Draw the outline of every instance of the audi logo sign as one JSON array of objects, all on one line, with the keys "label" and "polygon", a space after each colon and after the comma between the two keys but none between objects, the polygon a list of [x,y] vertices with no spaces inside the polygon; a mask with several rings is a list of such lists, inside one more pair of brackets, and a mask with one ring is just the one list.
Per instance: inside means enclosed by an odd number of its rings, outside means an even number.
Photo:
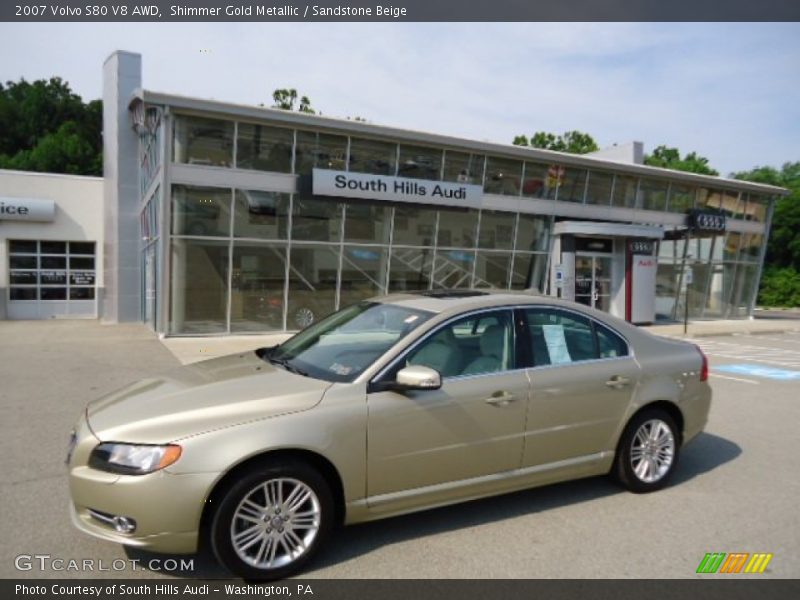
[{"label": "audi logo sign", "polygon": [[720,213],[701,210],[691,210],[688,215],[688,225],[691,230],[695,231],[718,232],[724,232],[726,229],[726,216]]},{"label": "audi logo sign", "polygon": [[634,240],[629,242],[629,246],[631,254],[640,255],[652,255],[654,246],[654,242],[647,240]]}]

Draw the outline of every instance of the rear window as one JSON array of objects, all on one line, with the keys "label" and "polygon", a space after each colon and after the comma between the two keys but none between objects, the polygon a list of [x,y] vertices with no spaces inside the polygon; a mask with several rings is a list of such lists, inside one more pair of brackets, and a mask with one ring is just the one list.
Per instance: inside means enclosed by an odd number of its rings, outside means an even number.
[{"label": "rear window", "polygon": [[600,358],[612,358],[625,356],[629,355],[628,346],[624,339],[606,327],[602,325],[595,323],[595,327],[598,343],[598,347]]},{"label": "rear window", "polygon": [[525,311],[534,366],[542,366],[572,363],[603,358],[614,358],[628,355],[628,347],[623,339],[606,327],[594,322],[587,318],[577,314],[556,309],[534,308]]}]

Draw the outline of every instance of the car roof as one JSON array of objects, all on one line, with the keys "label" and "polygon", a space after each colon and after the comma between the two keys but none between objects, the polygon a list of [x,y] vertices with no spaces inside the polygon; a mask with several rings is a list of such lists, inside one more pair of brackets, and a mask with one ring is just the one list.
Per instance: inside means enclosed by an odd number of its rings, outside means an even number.
[{"label": "car roof", "polygon": [[407,292],[391,294],[372,298],[372,301],[388,304],[394,304],[412,309],[426,311],[439,314],[498,306],[527,304],[548,305],[569,307],[575,306],[575,302],[569,302],[545,295],[533,290],[524,291],[463,289],[454,290],[427,290],[415,292]]},{"label": "car roof", "polygon": [[401,306],[414,310],[419,310],[434,313],[439,317],[446,317],[468,311],[494,307],[528,305],[549,306],[576,311],[619,329],[629,330],[638,329],[629,323],[606,312],[594,309],[579,303],[542,294],[535,290],[514,291],[510,290],[464,289],[453,290],[430,290],[398,293],[370,298],[371,301]]}]

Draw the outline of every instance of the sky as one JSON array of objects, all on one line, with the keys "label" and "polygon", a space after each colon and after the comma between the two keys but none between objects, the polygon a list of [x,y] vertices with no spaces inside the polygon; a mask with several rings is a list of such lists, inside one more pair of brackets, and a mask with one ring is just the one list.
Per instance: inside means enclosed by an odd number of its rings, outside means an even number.
[{"label": "sky", "polygon": [[800,23],[498,23],[184,23],[127,24],[1,23],[0,34],[0,81],[61,77],[86,100],[101,97],[102,61],[117,48],[143,54],[143,84],[146,89],[247,104],[271,103],[275,88],[294,88],[311,99],[313,106],[327,116],[359,116],[377,124],[509,144],[515,135],[544,131],[559,133],[575,129],[590,133],[601,147],[635,140],[644,142],[646,153],[661,144],[704,155],[723,176],[735,171],[800,160]]}]

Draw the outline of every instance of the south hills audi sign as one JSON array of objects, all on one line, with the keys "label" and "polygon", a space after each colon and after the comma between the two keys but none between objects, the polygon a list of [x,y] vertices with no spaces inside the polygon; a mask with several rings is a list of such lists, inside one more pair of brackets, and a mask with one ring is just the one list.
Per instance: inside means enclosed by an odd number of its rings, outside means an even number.
[{"label": "south hills audi sign", "polygon": [[376,175],[321,169],[313,169],[312,178],[312,191],[314,195],[433,204],[476,208],[480,206],[483,191],[481,186],[470,184],[423,180],[393,176]]}]

